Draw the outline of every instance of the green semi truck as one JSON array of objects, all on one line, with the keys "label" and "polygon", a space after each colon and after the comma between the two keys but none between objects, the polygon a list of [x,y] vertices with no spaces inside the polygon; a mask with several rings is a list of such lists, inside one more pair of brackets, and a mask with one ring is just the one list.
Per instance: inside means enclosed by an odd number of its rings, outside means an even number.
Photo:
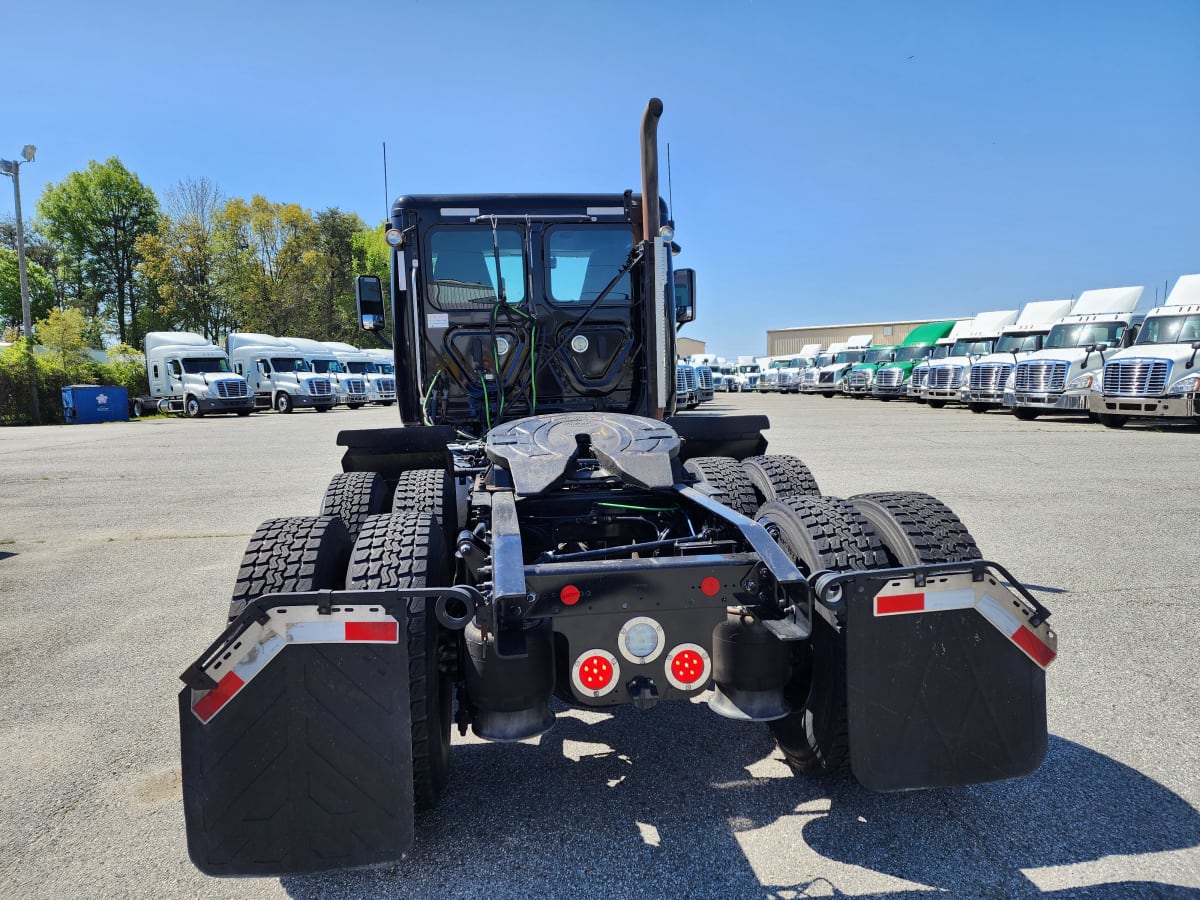
[{"label": "green semi truck", "polygon": [[885,400],[906,396],[914,367],[929,355],[937,341],[948,336],[956,323],[952,320],[926,323],[914,329],[894,352],[894,356],[890,362],[861,364],[861,368],[869,367],[873,370],[869,379],[863,378],[867,383],[867,392],[876,399]]}]

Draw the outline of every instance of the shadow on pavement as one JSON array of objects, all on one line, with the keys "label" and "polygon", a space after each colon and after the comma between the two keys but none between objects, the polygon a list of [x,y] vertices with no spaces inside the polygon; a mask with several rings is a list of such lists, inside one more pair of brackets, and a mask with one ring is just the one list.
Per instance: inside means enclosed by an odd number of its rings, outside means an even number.
[{"label": "shadow on pavement", "polygon": [[[560,710],[557,724],[538,744],[455,744],[451,783],[438,808],[417,818],[417,841],[404,862],[384,868],[281,880],[291,897],[473,896],[770,897],[804,894],[903,897],[940,889],[956,895],[1009,897],[1059,889],[1059,884],[1035,884],[1021,870],[1089,863],[1110,857],[1200,846],[1200,815],[1177,795],[1134,770],[1070,741],[1053,737],[1041,770],[1025,780],[965,788],[897,794],[871,794],[851,778],[813,780],[787,775],[765,727],[730,722],[690,703],[667,703],[647,713],[623,706],[609,719],[590,725]],[[1171,884],[1132,881],[1128,872],[1123,881],[1090,888],[1085,880],[1065,893],[1081,897],[1177,896]]]}]

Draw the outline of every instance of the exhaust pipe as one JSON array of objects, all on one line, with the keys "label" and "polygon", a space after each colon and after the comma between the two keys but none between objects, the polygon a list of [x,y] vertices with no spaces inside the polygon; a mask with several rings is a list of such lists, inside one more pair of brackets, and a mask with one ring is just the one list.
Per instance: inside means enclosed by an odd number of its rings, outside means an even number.
[{"label": "exhaust pipe", "polygon": [[641,160],[642,176],[643,240],[652,240],[659,235],[660,220],[658,178],[658,153],[657,136],[658,124],[663,112],[663,104],[659,98],[651,98],[643,114],[641,129]]}]

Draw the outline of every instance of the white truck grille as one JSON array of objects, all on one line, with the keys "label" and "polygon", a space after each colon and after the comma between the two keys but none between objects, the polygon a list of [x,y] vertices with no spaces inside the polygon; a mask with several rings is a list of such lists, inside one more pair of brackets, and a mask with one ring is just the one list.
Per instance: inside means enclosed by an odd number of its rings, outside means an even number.
[{"label": "white truck grille", "polygon": [[848,377],[848,382],[850,387],[855,389],[864,390],[868,387],[871,373],[867,370],[853,370]]},{"label": "white truck grille", "polygon": [[928,388],[932,390],[952,390],[961,386],[962,368],[958,366],[938,366],[930,368],[927,383]]},{"label": "white truck grille", "polygon": [[713,376],[711,370],[707,367],[698,367],[697,370],[698,383],[701,390],[709,391],[713,391]]},{"label": "white truck grille", "polygon": [[394,379],[390,378],[381,378],[378,382],[378,390],[384,394],[394,394],[396,390],[396,385]]},{"label": "white truck grille", "polygon": [[223,399],[243,398],[249,396],[249,389],[247,384],[244,380],[238,379],[223,379],[216,382],[217,396]]},{"label": "white truck grille", "polygon": [[1103,376],[1103,394],[1108,395],[1151,396],[1162,394],[1165,389],[1170,364],[1165,360],[1139,359],[1115,360],[1105,365]]},{"label": "white truck grille", "polygon": [[969,388],[973,391],[988,391],[995,392],[1001,390],[1013,367],[1012,363],[985,363],[971,367],[969,379]]},{"label": "white truck grille", "polygon": [[1015,390],[1019,392],[1050,392],[1055,393],[1063,391],[1069,366],[1066,361],[1028,361],[1017,364],[1015,380]]},{"label": "white truck grille", "polygon": [[898,368],[893,367],[889,368],[883,368],[878,371],[876,378],[876,385],[879,387],[892,388],[898,387],[901,383],[903,379],[903,371]]},{"label": "white truck grille", "polygon": [[353,395],[365,395],[367,391],[365,380],[352,378],[345,380],[344,385],[347,393]]},{"label": "white truck grille", "polygon": [[326,378],[313,378],[308,381],[309,393],[314,396],[331,396],[333,392],[330,380]]},{"label": "white truck grille", "polygon": [[920,388],[924,387],[927,381],[929,373],[929,367],[920,367],[913,370],[911,378],[911,385],[915,388]]}]

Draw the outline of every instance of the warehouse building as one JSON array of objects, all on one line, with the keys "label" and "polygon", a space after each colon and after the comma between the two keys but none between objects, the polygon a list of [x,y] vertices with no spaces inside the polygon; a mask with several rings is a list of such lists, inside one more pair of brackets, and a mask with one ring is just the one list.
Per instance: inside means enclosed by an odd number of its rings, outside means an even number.
[{"label": "warehouse building", "polygon": [[681,336],[677,338],[677,354],[684,357],[703,354],[706,352],[706,341]]},{"label": "warehouse building", "polygon": [[932,321],[948,321],[944,319],[930,320],[913,320],[835,325],[797,327],[768,330],[766,356],[782,356],[799,352],[807,344],[819,344],[825,349],[833,343],[845,342],[852,336],[871,334],[873,344],[901,344],[905,337],[915,329]]}]

